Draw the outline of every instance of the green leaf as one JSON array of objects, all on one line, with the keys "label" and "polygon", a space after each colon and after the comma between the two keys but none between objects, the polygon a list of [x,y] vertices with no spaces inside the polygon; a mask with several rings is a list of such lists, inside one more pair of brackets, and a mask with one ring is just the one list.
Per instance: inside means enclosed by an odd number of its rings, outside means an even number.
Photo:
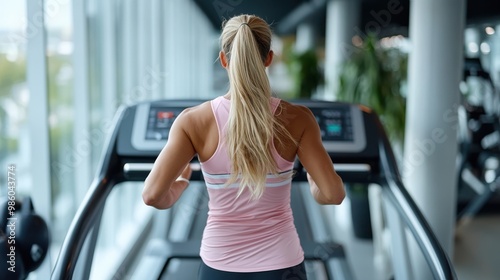
[{"label": "green leaf", "polygon": [[406,103],[405,95],[402,91],[406,83],[408,60],[406,54],[397,49],[384,49],[377,46],[377,41],[375,37],[369,36],[361,47],[357,48],[350,58],[342,65],[338,83],[339,87],[336,95],[339,101],[343,101],[362,104],[371,108],[379,114],[380,118],[388,133],[390,138],[402,141],[404,140]]}]

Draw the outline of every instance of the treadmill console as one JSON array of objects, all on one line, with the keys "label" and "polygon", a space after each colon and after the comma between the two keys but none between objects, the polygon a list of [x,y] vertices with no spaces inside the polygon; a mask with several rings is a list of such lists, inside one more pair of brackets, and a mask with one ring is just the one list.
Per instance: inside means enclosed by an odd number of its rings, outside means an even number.
[{"label": "treadmill console", "polygon": [[[307,106],[314,114],[321,130],[321,135],[325,149],[330,153],[356,153],[364,150],[366,146],[366,138],[362,112],[358,106],[350,104],[342,103],[318,101],[291,101],[292,103]],[[131,143],[133,148],[139,151],[160,151],[165,144],[171,127],[176,117],[187,107],[193,106],[198,104],[192,102],[166,101],[157,102],[143,103],[137,105],[135,112],[131,138]]]},{"label": "treadmill console", "polygon": [[[324,147],[329,152],[345,152],[352,153],[362,151],[366,145],[366,139],[362,114],[358,106],[347,104],[335,104],[327,104],[330,106],[308,106],[315,116],[320,128]],[[320,103],[317,105],[325,105]]]},{"label": "treadmill console", "polygon": [[186,107],[171,107],[153,103],[143,103],[138,105],[136,110],[135,115],[132,133],[132,145],[135,149],[143,151],[150,150],[161,150],[165,144],[172,125],[175,119]]}]

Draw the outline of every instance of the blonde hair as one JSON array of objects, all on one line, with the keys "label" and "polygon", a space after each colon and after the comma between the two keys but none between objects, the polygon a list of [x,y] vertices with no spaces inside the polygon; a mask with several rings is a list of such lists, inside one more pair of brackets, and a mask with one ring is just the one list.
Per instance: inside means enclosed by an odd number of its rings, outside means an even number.
[{"label": "blonde hair", "polygon": [[221,47],[226,56],[228,63],[228,74],[230,83],[231,105],[225,141],[232,164],[231,176],[226,184],[228,185],[239,180],[240,187],[238,197],[247,187],[251,193],[253,200],[261,197],[265,189],[266,177],[268,173],[278,174],[278,168],[270,148],[274,136],[285,136],[293,140],[288,131],[279,123],[275,119],[270,106],[271,90],[270,85],[265,69],[265,62],[269,54],[272,34],[269,25],[261,18],[251,15],[242,15],[231,18],[223,24],[223,31],[221,35]]}]

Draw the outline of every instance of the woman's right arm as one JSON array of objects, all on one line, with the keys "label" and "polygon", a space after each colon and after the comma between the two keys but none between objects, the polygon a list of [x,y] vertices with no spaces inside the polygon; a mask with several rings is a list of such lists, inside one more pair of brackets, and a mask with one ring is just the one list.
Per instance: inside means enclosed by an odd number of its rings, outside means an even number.
[{"label": "woman's right arm", "polygon": [[321,137],[320,128],[312,112],[304,106],[302,111],[304,115],[302,119],[304,122],[304,130],[301,138],[299,142],[298,155],[300,161],[304,167],[308,174],[308,180],[310,184],[311,193],[317,202],[321,204],[340,204],[343,200],[345,196],[345,191],[342,179],[335,171],[330,157],[324,148]]}]

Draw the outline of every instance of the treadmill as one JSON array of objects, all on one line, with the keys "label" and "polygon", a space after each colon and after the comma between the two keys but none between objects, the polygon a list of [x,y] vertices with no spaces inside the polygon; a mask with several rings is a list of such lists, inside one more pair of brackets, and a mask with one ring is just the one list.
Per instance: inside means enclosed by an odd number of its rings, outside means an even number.
[{"label": "treadmill", "polygon": [[[418,208],[407,192],[401,180],[393,153],[383,128],[376,114],[367,107],[347,103],[305,100],[291,100],[296,104],[307,106],[314,114],[320,127],[324,147],[331,157],[337,172],[345,183],[375,183],[381,186],[381,202],[384,206],[385,227],[391,232],[390,260],[394,279],[411,279],[412,263],[405,232],[411,232],[434,279],[457,279],[453,266]],[[170,126],[177,115],[185,108],[198,105],[206,100],[161,100],[138,103],[134,105],[121,107],[115,115],[114,128],[107,140],[97,173],[68,230],[50,279],[89,279],[92,266],[104,208],[114,187],[122,182],[143,182],[149,173],[156,158],[166,142]],[[145,226],[140,235],[131,242],[130,251],[110,279],[195,279],[200,262],[199,249],[208,211],[206,190],[190,186],[182,196],[180,201],[169,210],[161,211]],[[295,223],[304,252],[308,279],[354,279],[352,269],[356,269],[356,264],[347,262],[346,253],[342,245],[324,238],[328,234],[325,225],[329,222],[321,213],[321,206],[314,202],[308,188],[300,185],[307,182],[306,172],[298,160],[294,167],[296,174],[292,182],[291,203]],[[203,174],[195,166],[191,179],[192,184],[203,184]],[[152,231],[154,222],[167,224],[163,231]],[[176,215],[186,206],[196,210],[187,215]],[[198,162],[194,158],[191,165],[196,166]]]}]

